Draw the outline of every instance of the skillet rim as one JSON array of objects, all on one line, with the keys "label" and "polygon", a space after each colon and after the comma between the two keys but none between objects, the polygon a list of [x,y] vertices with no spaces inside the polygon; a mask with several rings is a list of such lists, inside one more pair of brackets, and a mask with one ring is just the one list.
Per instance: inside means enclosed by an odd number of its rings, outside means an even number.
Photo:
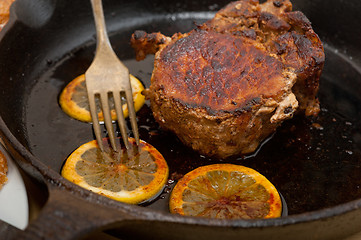
[{"label": "skillet rim", "polygon": [[[361,198],[349,202],[326,208],[314,211],[291,215],[279,218],[254,220],[225,220],[201,218],[184,216],[180,216],[151,209],[147,209],[141,206],[125,204],[102,196],[85,189],[67,180],[54,170],[48,167],[36,157],[30,153],[11,132],[2,118],[0,113],[0,137],[4,137],[9,141],[5,141],[6,147],[11,147],[27,161],[41,176],[43,181],[48,184],[47,189],[51,185],[83,198],[86,196],[92,198],[88,201],[98,205],[102,205],[122,210],[139,220],[152,221],[162,221],[185,224],[193,224],[205,226],[226,227],[249,228],[262,228],[284,226],[317,221],[339,216],[357,210],[361,210]],[[10,20],[0,33],[0,41],[13,26],[16,22],[17,18],[15,11],[17,0],[10,9]],[[18,165],[32,177],[38,178],[24,168],[22,163]],[[15,156],[13,156],[15,160],[18,164],[20,160]]]}]

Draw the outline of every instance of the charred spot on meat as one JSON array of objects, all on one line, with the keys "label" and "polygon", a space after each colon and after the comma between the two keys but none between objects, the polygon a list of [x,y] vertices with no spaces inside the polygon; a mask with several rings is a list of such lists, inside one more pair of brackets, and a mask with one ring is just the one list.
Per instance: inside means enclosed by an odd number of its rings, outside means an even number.
[{"label": "charred spot on meat", "polygon": [[287,0],[269,0],[261,4],[256,0],[244,0],[231,3],[216,13],[215,17],[186,34],[176,33],[171,38],[158,33],[147,33],[143,31],[136,31],[132,36],[131,43],[136,52],[136,60],[143,60],[147,54],[155,53],[154,69],[151,80],[151,85],[147,93],[155,119],[162,127],[175,133],[183,143],[204,155],[224,158],[238,154],[247,154],[255,151],[261,142],[275,131],[284,120],[289,119],[296,113],[303,113],[307,116],[319,114],[319,104],[317,96],[320,75],[323,68],[325,58],[322,43],[311,27],[309,20],[300,12],[292,10],[292,4]]}]

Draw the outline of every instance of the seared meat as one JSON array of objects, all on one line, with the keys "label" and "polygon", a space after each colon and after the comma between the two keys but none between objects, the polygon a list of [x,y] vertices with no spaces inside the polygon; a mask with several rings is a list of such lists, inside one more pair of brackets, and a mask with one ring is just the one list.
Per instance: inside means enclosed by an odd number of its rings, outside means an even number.
[{"label": "seared meat", "polygon": [[296,111],[303,112],[307,115],[316,115],[319,111],[319,104],[316,96],[319,84],[319,79],[324,63],[324,55],[322,43],[312,29],[309,21],[301,12],[293,11],[291,3],[287,0],[269,0],[262,4],[255,0],[244,0],[231,3],[217,13],[214,18],[188,33],[182,34],[178,33],[169,38],[159,33],[148,34],[143,31],[135,31],[130,42],[136,51],[137,60],[142,60],[148,53],[155,53],[155,60],[150,89],[147,93],[154,116],[162,127],[174,132],[185,144],[205,155],[223,158],[237,154],[245,154],[253,152],[265,138],[272,134],[283,121],[292,117]]}]

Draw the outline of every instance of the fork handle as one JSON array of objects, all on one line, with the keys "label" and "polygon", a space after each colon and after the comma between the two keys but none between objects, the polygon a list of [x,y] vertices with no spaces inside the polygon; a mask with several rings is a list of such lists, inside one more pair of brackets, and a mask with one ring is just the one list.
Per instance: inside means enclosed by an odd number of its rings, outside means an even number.
[{"label": "fork handle", "polygon": [[92,8],[96,26],[97,42],[97,50],[103,44],[105,44],[111,47],[107,33],[102,4],[102,0],[91,0]]}]

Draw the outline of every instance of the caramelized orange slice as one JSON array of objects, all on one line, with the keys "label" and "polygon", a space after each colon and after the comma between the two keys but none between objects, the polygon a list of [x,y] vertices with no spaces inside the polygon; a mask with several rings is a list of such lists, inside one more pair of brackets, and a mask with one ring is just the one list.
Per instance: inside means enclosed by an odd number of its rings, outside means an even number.
[{"label": "caramelized orange slice", "polygon": [[[92,122],[91,115],[89,109],[89,105],[85,81],[85,75],[80,75],[69,83],[63,90],[60,96],[59,101],[61,107],[65,113],[71,117],[79,120],[85,122]],[[144,89],[142,83],[136,78],[132,75],[130,75],[130,79],[132,88],[133,96],[135,111],[137,111],[143,106],[145,101],[145,97],[141,93]],[[112,97],[110,97],[110,101],[111,115],[113,120],[116,120],[116,115],[114,107],[114,101]],[[104,119],[102,111],[100,109],[100,103],[98,98],[96,98],[96,103],[98,111],[98,115],[99,121],[103,121]],[[128,117],[128,110],[126,102],[123,106],[123,111],[124,117]]]},{"label": "caramelized orange slice", "polygon": [[282,208],[281,199],[276,188],[262,175],[255,170],[242,166],[230,164],[215,164],[197,168],[187,174],[177,183],[170,196],[170,211],[181,215],[225,219],[252,219],[273,218],[281,216]]},{"label": "caramelized orange slice", "polygon": [[[162,190],[168,177],[168,166],[162,155],[151,145],[143,141],[140,142],[139,148],[137,147],[133,138],[129,138],[131,148],[127,150],[124,148],[118,152],[113,151],[109,144],[108,139],[103,139],[103,143],[105,150],[103,153],[98,146],[96,140],[87,143],[81,146],[70,155],[63,166],[61,173],[63,177],[82,187],[94,192],[122,202],[133,204],[144,202],[157,196]],[[121,148],[119,143],[118,149]]]}]

